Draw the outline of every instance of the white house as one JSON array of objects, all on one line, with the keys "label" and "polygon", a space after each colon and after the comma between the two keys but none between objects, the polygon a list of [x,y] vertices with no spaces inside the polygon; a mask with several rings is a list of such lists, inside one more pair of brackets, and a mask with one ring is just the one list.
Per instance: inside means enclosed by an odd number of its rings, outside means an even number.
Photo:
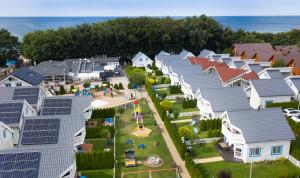
[{"label": "white house", "polygon": [[203,58],[211,58],[211,56],[215,54],[213,51],[205,49],[203,49],[198,56],[198,57]]},{"label": "white house", "polygon": [[259,78],[262,79],[282,79],[292,76],[292,72],[291,74],[292,68],[288,67],[280,67],[278,68],[266,68],[258,73]]},{"label": "white house", "polygon": [[179,54],[179,57],[180,55],[182,59],[188,59],[188,57],[195,57],[195,55],[194,54],[190,52],[185,50],[184,48]]},{"label": "white house", "polygon": [[142,52],[138,52],[132,59],[131,62],[132,60],[132,65],[136,67],[147,67],[148,65],[152,65],[153,61],[154,60],[152,60],[147,56],[143,53]]},{"label": "white house", "polygon": [[164,51],[162,51],[157,54],[159,55],[169,55],[171,54]]},{"label": "white house", "polygon": [[7,126],[7,125],[0,121],[0,150],[8,149],[12,149],[14,146],[14,130]]},{"label": "white house", "polygon": [[240,110],[228,111],[224,112],[221,117],[222,121],[222,133],[224,136],[224,141],[228,146],[232,148],[233,153],[232,156],[237,160],[241,160],[245,163],[251,162],[255,162],[267,160],[276,160],[280,158],[286,158],[289,156],[290,146],[290,141],[296,139],[280,108],[273,108],[271,109],[263,109],[259,111],[251,110]]},{"label": "white house", "polygon": [[227,110],[235,110],[250,109],[250,106],[243,90],[240,86],[236,88],[226,88],[206,89],[204,90],[196,96],[197,100],[197,106],[201,112],[201,113],[204,117],[205,118],[209,119],[220,118],[221,115]]},{"label": "white house", "polygon": [[230,56],[230,54],[214,54],[212,55],[211,55],[209,59],[212,61],[216,61],[217,62],[221,61],[222,58],[229,58]]},{"label": "white house", "polygon": [[285,80],[286,82],[293,92],[294,93],[293,98],[296,100],[300,100],[300,76],[294,76],[290,77],[287,77]]},{"label": "white house", "polygon": [[0,81],[0,87],[15,87],[32,86],[39,86],[42,82],[44,79],[43,75],[40,74],[28,68],[24,68],[26,67],[18,69],[17,70],[13,72],[9,75],[4,78]]},{"label": "white house", "polygon": [[191,65],[189,61],[190,60],[183,60],[177,56],[177,58],[173,58],[172,60],[164,60],[161,66],[161,70],[164,75],[169,76],[170,72],[170,70],[169,72],[170,67],[177,66],[175,65],[180,66],[186,66]]},{"label": "white house", "polygon": [[211,74],[207,75],[203,74],[204,75],[198,75],[182,76],[180,80],[181,89],[184,94],[185,97],[188,98],[197,98],[195,97],[201,95],[202,91],[206,89],[215,88],[222,88],[222,86],[216,74]]},{"label": "white house", "polygon": [[241,60],[232,60],[228,65],[229,69],[230,68],[240,69],[246,64],[245,61]]},{"label": "white house", "polygon": [[265,108],[265,107],[268,103],[289,102],[290,102],[292,97],[294,94],[290,88],[287,84],[283,79],[271,79],[267,80],[254,80],[250,81],[250,85],[251,87],[247,90],[250,90],[250,106],[255,109],[260,108]]},{"label": "white house", "polygon": [[180,80],[181,76],[187,76],[198,75],[202,75],[203,73],[201,66],[197,65],[193,65],[187,64],[189,65],[173,65],[169,67],[169,76],[171,81],[171,85],[180,85]]}]

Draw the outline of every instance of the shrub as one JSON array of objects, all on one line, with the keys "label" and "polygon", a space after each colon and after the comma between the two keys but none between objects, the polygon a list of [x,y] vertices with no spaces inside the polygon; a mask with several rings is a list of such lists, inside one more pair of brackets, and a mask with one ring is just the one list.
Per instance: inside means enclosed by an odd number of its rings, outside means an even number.
[{"label": "shrub", "polygon": [[118,84],[114,84],[113,88],[116,88],[114,89],[119,90],[119,85]]},{"label": "shrub", "polygon": [[91,83],[90,85],[90,82],[85,82],[84,84],[83,82],[83,87],[86,88],[90,87]]},{"label": "shrub", "polygon": [[72,84],[70,87],[70,93],[74,93],[71,91],[75,89],[75,88]]},{"label": "shrub", "polygon": [[60,84],[60,88],[58,93],[60,94],[58,95],[62,95],[66,94],[65,88],[61,85]]},{"label": "shrub", "polygon": [[171,84],[171,79],[170,78],[166,78],[164,82],[164,84]]},{"label": "shrub", "polygon": [[156,70],[155,73],[156,76],[162,76],[163,75],[162,71],[158,70]]},{"label": "shrub", "polygon": [[207,133],[207,137],[210,138],[212,137],[212,131],[210,129]]},{"label": "shrub", "polygon": [[193,160],[192,156],[187,152],[186,151],[185,158],[185,165],[189,173],[192,178],[204,178],[205,172],[201,166],[201,164],[196,164]]},{"label": "shrub", "polygon": [[173,112],[174,118],[178,118],[179,114],[180,114],[179,111],[176,110]]},{"label": "shrub", "polygon": [[92,112],[92,114],[91,118],[94,119],[105,118],[114,117],[115,113],[115,109],[113,108],[104,108],[102,109],[94,109]]},{"label": "shrub", "polygon": [[296,108],[294,109],[298,108],[298,106],[299,102],[295,101],[291,101],[293,102],[289,102],[273,103],[267,103],[266,107],[268,108],[277,107],[281,107],[282,109],[289,108]]},{"label": "shrub", "polygon": [[173,85],[169,86],[170,95],[171,94],[175,94],[182,93],[181,88],[181,86],[179,85]]},{"label": "shrub", "polygon": [[119,88],[119,90],[123,90],[124,88],[122,83],[120,82],[118,86]]},{"label": "shrub", "polygon": [[171,101],[167,100],[163,100],[160,104],[164,110],[165,109],[167,111],[171,111],[173,107],[173,103]]},{"label": "shrub", "polygon": [[221,129],[222,123],[221,119],[211,119],[207,120],[201,120],[200,123],[200,130],[203,131],[213,130],[217,129]]},{"label": "shrub", "polygon": [[156,81],[156,80],[152,78],[148,78],[148,82],[150,85],[154,85]]},{"label": "shrub", "polygon": [[[76,156],[76,165],[78,170],[88,170],[105,169],[109,169],[114,167],[114,155],[112,151],[108,151],[110,152],[94,152],[86,154],[87,153],[77,153]],[[103,161],[104,160],[106,161]]]},{"label": "shrub", "polygon": [[164,84],[164,83],[166,79],[166,77],[162,77],[160,83],[163,84]]},{"label": "shrub", "polygon": [[117,111],[119,112],[117,113],[123,114],[125,111],[124,107],[120,106],[121,107],[118,107]]},{"label": "shrub", "polygon": [[191,129],[190,129],[187,127],[180,127],[178,130],[179,135],[180,137],[184,137],[188,139],[190,139],[192,135],[192,133]]},{"label": "shrub", "polygon": [[128,87],[127,85],[128,89],[132,89],[133,88],[133,84],[132,83],[128,83]]},{"label": "shrub", "polygon": [[226,169],[225,170],[221,170],[218,175],[218,178],[231,178],[232,177],[231,174],[230,170]]},{"label": "shrub", "polygon": [[114,127],[110,126],[104,126],[100,125],[102,126],[98,126],[94,128],[86,128],[86,139],[103,138],[107,138],[109,133],[112,138],[114,135],[114,131],[115,133]]},{"label": "shrub", "polygon": [[196,108],[197,106],[197,100],[195,99],[184,99],[182,103],[182,107],[185,109],[190,108]]}]

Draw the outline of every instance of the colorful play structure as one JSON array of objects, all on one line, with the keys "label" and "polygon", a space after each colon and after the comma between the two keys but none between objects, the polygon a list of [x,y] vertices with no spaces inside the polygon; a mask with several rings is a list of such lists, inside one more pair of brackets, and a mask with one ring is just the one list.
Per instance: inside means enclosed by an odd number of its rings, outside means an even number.
[{"label": "colorful play structure", "polygon": [[158,167],[162,165],[163,164],[163,160],[157,155],[156,155],[152,154],[154,155],[149,155],[149,156],[144,162],[145,165],[149,167]]},{"label": "colorful play structure", "polygon": [[131,133],[136,136],[139,137],[148,137],[152,132],[152,130],[148,128],[145,127],[143,122],[143,118],[144,119],[142,114],[141,113],[141,108],[139,104],[139,101],[138,100],[134,100],[133,102],[134,110],[134,117],[136,121],[137,126]]}]

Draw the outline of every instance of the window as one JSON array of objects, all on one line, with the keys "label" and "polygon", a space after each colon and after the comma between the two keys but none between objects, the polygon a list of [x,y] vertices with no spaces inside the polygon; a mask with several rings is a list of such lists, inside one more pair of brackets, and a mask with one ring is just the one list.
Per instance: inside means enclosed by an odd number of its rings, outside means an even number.
[{"label": "window", "polygon": [[6,139],[6,129],[4,129],[2,135],[3,133],[3,138]]},{"label": "window", "polygon": [[250,148],[249,158],[250,157],[259,157],[261,154],[261,149],[259,148]]},{"label": "window", "polygon": [[141,61],[144,59],[140,58],[140,62]]},{"label": "window", "polygon": [[21,87],[22,85],[22,83],[16,83],[17,87]]},{"label": "window", "polygon": [[280,145],[277,145],[279,146],[272,146],[271,151],[271,155],[281,155],[282,153],[282,147],[284,146]]},{"label": "window", "polygon": [[4,84],[7,86],[5,87],[11,87],[11,84],[9,83]]}]

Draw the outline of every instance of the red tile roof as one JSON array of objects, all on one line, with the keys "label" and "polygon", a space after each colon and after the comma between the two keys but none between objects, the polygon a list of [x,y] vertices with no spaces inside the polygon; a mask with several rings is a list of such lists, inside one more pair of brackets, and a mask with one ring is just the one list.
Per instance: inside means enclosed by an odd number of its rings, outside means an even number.
[{"label": "red tile roof", "polygon": [[215,68],[217,72],[223,83],[226,83],[231,80],[237,77],[242,76],[245,72],[246,74],[246,70],[239,69],[235,69],[227,67],[220,66],[216,66]]},{"label": "red tile roof", "polygon": [[264,61],[266,62],[274,55],[275,51],[270,43],[242,43],[238,44],[233,44],[234,48],[239,56],[242,55],[243,52],[245,52],[245,53],[248,58],[252,58],[257,54],[260,60],[260,61]]},{"label": "red tile roof", "polygon": [[194,57],[190,57],[189,59],[190,63],[195,65],[196,64],[200,64],[202,67],[203,71],[207,70],[208,68],[218,66],[223,67],[227,67],[226,63],[222,62],[211,61],[210,62],[208,58],[202,58]]},{"label": "red tile roof", "polygon": [[245,74],[240,78],[244,78],[243,79],[248,81],[251,80],[255,80],[259,79],[259,78],[255,72],[253,70],[252,72]]}]

